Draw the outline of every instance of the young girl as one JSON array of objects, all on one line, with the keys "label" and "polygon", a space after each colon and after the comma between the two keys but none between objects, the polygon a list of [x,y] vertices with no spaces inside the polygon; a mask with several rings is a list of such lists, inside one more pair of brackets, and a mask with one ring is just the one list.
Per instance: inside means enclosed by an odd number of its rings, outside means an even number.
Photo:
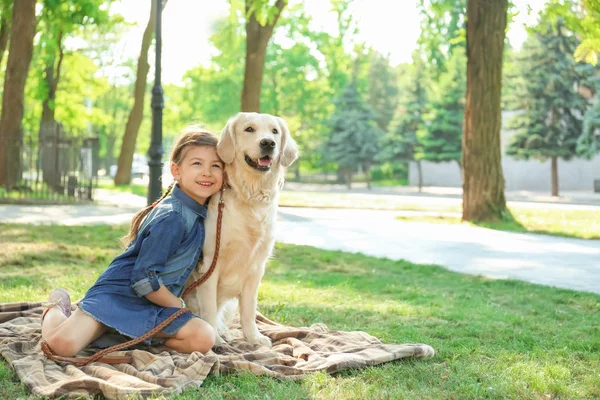
[{"label": "young girl", "polygon": [[[185,282],[196,265],[199,258],[204,240],[204,222],[207,210],[205,204],[210,196],[218,192],[223,184],[223,164],[216,152],[217,138],[209,132],[199,129],[190,129],[178,139],[171,155],[171,172],[175,181],[159,201],[137,213],[132,220],[130,232],[126,238],[130,244],[121,255],[117,256],[88,291],[72,316],[69,295],[64,289],[55,289],[48,300],[52,303],[42,318],[42,337],[55,354],[63,356],[73,356],[102,335],[109,327],[126,336],[136,338],[157,326],[186,305],[180,297]],[[209,324],[189,312],[176,318],[154,338],[166,339],[165,345],[180,352],[189,353],[194,351],[207,352],[214,346],[215,332]]]}]

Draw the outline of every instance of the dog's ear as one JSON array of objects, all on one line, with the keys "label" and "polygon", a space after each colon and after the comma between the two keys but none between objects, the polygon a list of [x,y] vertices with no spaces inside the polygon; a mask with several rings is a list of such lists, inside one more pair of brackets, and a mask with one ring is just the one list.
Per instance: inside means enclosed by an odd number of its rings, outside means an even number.
[{"label": "dog's ear", "polygon": [[221,132],[220,138],[217,147],[217,153],[226,165],[232,163],[235,157],[235,138],[234,131],[235,123],[239,114],[231,118],[230,118],[226,125]]},{"label": "dog's ear", "polygon": [[298,147],[296,141],[292,137],[289,129],[285,120],[279,117],[276,117],[280,125],[282,132],[282,153],[280,157],[280,161],[281,165],[285,167],[289,167],[299,156],[299,152]]}]

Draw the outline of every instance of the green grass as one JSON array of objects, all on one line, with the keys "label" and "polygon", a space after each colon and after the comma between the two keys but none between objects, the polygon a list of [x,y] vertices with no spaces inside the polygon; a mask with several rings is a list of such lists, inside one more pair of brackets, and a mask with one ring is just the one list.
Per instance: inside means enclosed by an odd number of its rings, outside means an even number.
[{"label": "green grass", "polygon": [[25,189],[7,191],[4,187],[0,187],[0,204],[32,204],[36,205],[55,204],[70,204],[80,202],[83,200],[77,198],[57,193],[47,188],[46,184],[41,184],[34,189],[29,188]]},{"label": "green grass", "polygon": [[391,187],[401,186],[405,186],[409,185],[407,179],[384,179],[386,180],[372,181],[372,185],[375,187]]},{"label": "green grass", "polygon": [[147,195],[148,186],[145,184],[137,184],[115,185],[112,180],[100,180],[98,183],[98,188],[105,189],[114,190],[122,192],[132,193],[141,196],[146,197]]},{"label": "green grass", "polygon": [[[514,206],[509,208],[512,216],[505,221],[477,223],[475,225],[498,230],[527,233],[539,233],[557,236],[587,239],[600,239],[600,210],[561,209],[555,208],[527,208]],[[436,216],[398,216],[397,219],[406,221],[417,222],[448,223],[461,223],[461,218],[457,216],[438,215]]]},{"label": "green grass", "polygon": [[[583,399],[600,398],[600,296],[507,280],[490,280],[482,277],[457,274],[436,266],[414,264],[339,252],[324,251],[304,246],[278,245],[274,259],[269,264],[259,295],[260,310],[268,317],[289,325],[304,326],[319,322],[325,323],[332,329],[366,331],[387,343],[421,342],[432,345],[438,351],[434,358],[426,360],[402,360],[364,369],[345,371],[332,376],[322,373],[311,375],[298,383],[253,376],[246,373],[208,378],[200,389],[186,391],[175,399],[211,398],[216,399],[483,399]],[[70,289],[74,298],[80,297],[119,251],[118,238],[125,233],[125,227],[74,227],[52,226],[0,225],[0,302],[44,300],[53,287],[62,286]],[[0,391],[6,399],[29,396],[5,362],[0,362]]]}]

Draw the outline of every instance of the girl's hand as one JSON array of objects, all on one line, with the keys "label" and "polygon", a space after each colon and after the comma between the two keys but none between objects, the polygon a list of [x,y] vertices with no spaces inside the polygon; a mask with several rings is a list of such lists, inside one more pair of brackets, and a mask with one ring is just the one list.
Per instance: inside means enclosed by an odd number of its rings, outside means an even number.
[{"label": "girl's hand", "polygon": [[182,300],[174,295],[163,285],[156,291],[150,293],[145,296],[149,301],[162,307],[182,308]]}]

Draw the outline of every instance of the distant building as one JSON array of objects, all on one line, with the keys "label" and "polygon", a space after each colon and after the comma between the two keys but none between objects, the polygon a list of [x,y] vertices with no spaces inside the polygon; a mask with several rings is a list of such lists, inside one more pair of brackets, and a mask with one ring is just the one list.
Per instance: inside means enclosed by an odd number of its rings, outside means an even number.
[{"label": "distant building", "polygon": [[[502,162],[506,190],[514,191],[518,190],[551,191],[551,163],[549,159],[543,162],[533,160],[527,161],[516,160],[506,155],[504,150],[509,138],[513,132],[503,128],[501,130]],[[594,191],[594,179],[600,179],[600,154],[593,159],[589,160],[574,158],[569,162],[559,159],[558,164],[559,186],[560,190],[585,190]],[[437,163],[422,161],[423,186],[432,186],[462,187],[460,168],[456,162],[449,162]],[[409,166],[409,184],[416,186],[418,182],[418,172],[416,163],[411,162]],[[502,113],[503,125],[515,112],[506,111]]]}]

